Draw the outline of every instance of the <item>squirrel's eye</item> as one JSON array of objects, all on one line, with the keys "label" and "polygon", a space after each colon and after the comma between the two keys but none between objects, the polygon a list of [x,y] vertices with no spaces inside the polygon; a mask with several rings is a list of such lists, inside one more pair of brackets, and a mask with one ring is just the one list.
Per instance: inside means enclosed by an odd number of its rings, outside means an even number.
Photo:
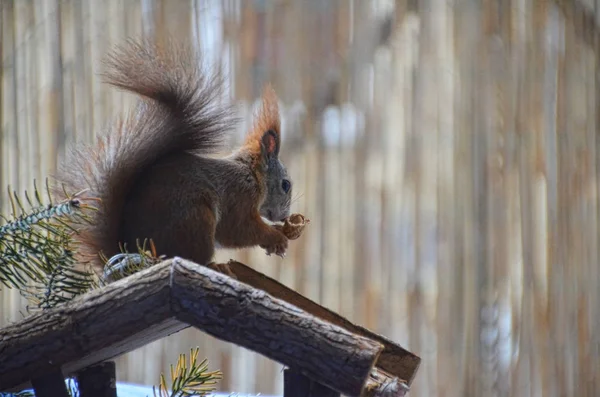
[{"label": "squirrel's eye", "polygon": [[284,179],[281,184],[282,188],[285,193],[288,193],[291,187],[291,184],[289,180]]}]

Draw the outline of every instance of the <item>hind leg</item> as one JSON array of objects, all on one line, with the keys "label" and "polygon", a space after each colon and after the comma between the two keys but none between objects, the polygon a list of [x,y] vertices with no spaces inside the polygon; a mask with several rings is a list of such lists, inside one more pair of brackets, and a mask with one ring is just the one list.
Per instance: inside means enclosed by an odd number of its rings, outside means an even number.
[{"label": "hind leg", "polygon": [[195,211],[193,211],[193,215],[198,221],[197,225],[198,229],[181,236],[179,240],[181,243],[180,248],[174,252],[173,256],[178,256],[192,261],[198,264],[203,265],[229,276],[229,277],[236,278],[235,274],[231,271],[228,265],[224,263],[217,263],[213,261],[215,250],[215,235],[217,223],[214,210],[207,205],[197,206]]}]

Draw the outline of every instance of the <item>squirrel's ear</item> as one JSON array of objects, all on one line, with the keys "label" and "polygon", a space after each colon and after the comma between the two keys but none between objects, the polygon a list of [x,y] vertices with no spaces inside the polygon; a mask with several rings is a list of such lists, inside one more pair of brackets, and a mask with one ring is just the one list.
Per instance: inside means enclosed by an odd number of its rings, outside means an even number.
[{"label": "squirrel's ear", "polygon": [[265,158],[274,157],[278,157],[280,146],[280,121],[277,97],[273,89],[267,86],[262,97],[262,104],[255,118],[251,131],[246,138],[244,145],[250,152]]},{"label": "squirrel's ear", "polygon": [[266,131],[263,135],[261,139],[261,146],[264,154],[268,157],[277,157],[279,153],[280,145],[279,136],[275,131],[270,129]]}]

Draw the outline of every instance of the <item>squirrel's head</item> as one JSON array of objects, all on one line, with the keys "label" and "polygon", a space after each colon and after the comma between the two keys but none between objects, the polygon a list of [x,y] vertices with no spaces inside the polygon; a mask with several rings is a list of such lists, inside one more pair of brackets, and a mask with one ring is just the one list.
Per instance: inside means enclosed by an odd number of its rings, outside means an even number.
[{"label": "squirrel's head", "polygon": [[260,215],[272,221],[282,221],[290,215],[291,198],[292,190],[292,182],[288,175],[286,168],[281,162],[278,157],[280,144],[279,134],[273,130],[267,130],[263,135],[261,142],[261,152],[265,174],[264,174],[266,189],[265,199],[260,208]]},{"label": "squirrel's head", "polygon": [[290,215],[292,188],[292,182],[285,167],[279,159],[279,154],[281,141],[280,132],[280,122],[277,96],[270,86],[266,86],[262,98],[262,105],[254,123],[252,131],[246,139],[245,146],[259,164],[254,164],[262,169],[261,174],[264,182],[265,196],[260,208],[260,215],[269,220],[275,222],[281,221]]}]

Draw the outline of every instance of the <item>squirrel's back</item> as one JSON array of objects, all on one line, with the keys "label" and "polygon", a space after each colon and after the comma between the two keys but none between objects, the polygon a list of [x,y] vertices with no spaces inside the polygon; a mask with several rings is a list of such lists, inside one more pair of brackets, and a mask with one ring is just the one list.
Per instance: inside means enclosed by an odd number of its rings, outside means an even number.
[{"label": "squirrel's back", "polygon": [[[82,230],[78,237],[80,244],[79,252],[88,257],[97,268],[102,265],[98,257],[99,252],[109,257],[119,252],[117,243],[129,194],[142,175],[162,162],[192,153],[197,154],[211,154],[217,152],[234,120],[231,116],[231,108],[220,104],[221,76],[205,74],[202,69],[200,57],[191,46],[170,42],[163,45],[145,40],[131,40],[115,48],[104,60],[105,69],[102,75],[107,83],[139,95],[143,98],[126,116],[115,123],[93,145],[78,145],[68,152],[65,163],[59,170],[57,179],[61,186],[54,192],[62,192],[63,185],[70,194],[89,188],[87,195],[99,199],[98,209],[90,226]],[[148,217],[157,215],[149,212]]]}]

